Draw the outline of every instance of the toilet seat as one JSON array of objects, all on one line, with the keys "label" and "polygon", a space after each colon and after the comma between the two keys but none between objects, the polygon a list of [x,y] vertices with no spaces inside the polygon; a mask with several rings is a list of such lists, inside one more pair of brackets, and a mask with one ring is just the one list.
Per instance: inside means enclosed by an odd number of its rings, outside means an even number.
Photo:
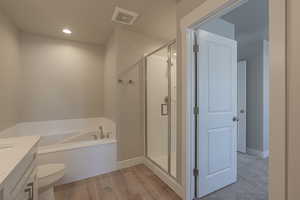
[{"label": "toilet seat", "polygon": [[59,180],[63,177],[65,170],[65,165],[63,164],[47,164],[45,165],[41,165],[37,167],[37,171],[38,183],[39,190],[43,189],[42,190],[52,186]]}]

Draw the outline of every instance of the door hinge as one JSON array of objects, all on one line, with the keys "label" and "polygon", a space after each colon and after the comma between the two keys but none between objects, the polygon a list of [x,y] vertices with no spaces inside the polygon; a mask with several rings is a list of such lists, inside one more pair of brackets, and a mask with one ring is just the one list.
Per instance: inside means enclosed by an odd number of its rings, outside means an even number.
[{"label": "door hinge", "polygon": [[193,48],[193,52],[197,53],[198,51],[199,53],[199,45],[198,44],[194,44]]},{"label": "door hinge", "polygon": [[196,168],[194,168],[193,173],[193,174],[196,178],[199,174],[199,170]]},{"label": "door hinge", "polygon": [[199,108],[200,107],[196,106],[194,108],[194,115],[198,115],[199,113]]}]

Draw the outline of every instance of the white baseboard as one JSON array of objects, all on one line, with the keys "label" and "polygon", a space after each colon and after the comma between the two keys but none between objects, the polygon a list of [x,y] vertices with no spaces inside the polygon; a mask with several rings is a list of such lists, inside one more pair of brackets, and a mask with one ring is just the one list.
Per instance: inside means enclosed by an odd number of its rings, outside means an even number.
[{"label": "white baseboard", "polygon": [[156,175],[165,183],[179,196],[182,198],[183,198],[184,191],[182,186],[173,178],[171,177],[163,171],[161,169],[148,159],[146,158],[144,158],[144,164],[153,171],[154,174]]},{"label": "white baseboard", "polygon": [[122,169],[131,167],[136,165],[143,164],[144,162],[144,157],[142,156],[138,157],[137,157],[130,159],[122,161],[119,161],[117,165],[117,169]]},{"label": "white baseboard", "polygon": [[269,151],[260,151],[255,149],[247,148],[247,152],[248,154],[262,158],[265,158],[269,157]]}]

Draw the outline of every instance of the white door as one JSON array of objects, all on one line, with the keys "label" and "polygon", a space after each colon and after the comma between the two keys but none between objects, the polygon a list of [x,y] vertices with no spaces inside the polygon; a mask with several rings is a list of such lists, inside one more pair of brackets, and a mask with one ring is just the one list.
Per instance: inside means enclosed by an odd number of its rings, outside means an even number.
[{"label": "white door", "polygon": [[238,133],[237,149],[239,152],[246,153],[246,70],[247,62],[245,61],[241,61],[239,62],[238,63],[238,110],[239,114]]},{"label": "white door", "polygon": [[198,160],[199,174],[198,179],[199,185],[198,192],[198,196],[201,197],[213,192],[237,181],[237,124],[236,120],[237,114],[237,46],[236,41],[219,36],[202,30],[198,30],[197,34],[199,46],[198,61],[198,85],[199,123]]}]

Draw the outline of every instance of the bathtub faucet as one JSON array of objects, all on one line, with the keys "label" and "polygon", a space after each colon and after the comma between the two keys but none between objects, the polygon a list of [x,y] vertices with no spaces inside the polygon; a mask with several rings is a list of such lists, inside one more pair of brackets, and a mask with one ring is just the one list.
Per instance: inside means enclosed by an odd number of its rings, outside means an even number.
[{"label": "bathtub faucet", "polygon": [[99,138],[100,137],[96,134],[91,135],[94,137],[94,140],[98,140]]},{"label": "bathtub faucet", "polygon": [[106,138],[105,137],[103,129],[103,126],[99,126],[100,135],[100,139]]}]

